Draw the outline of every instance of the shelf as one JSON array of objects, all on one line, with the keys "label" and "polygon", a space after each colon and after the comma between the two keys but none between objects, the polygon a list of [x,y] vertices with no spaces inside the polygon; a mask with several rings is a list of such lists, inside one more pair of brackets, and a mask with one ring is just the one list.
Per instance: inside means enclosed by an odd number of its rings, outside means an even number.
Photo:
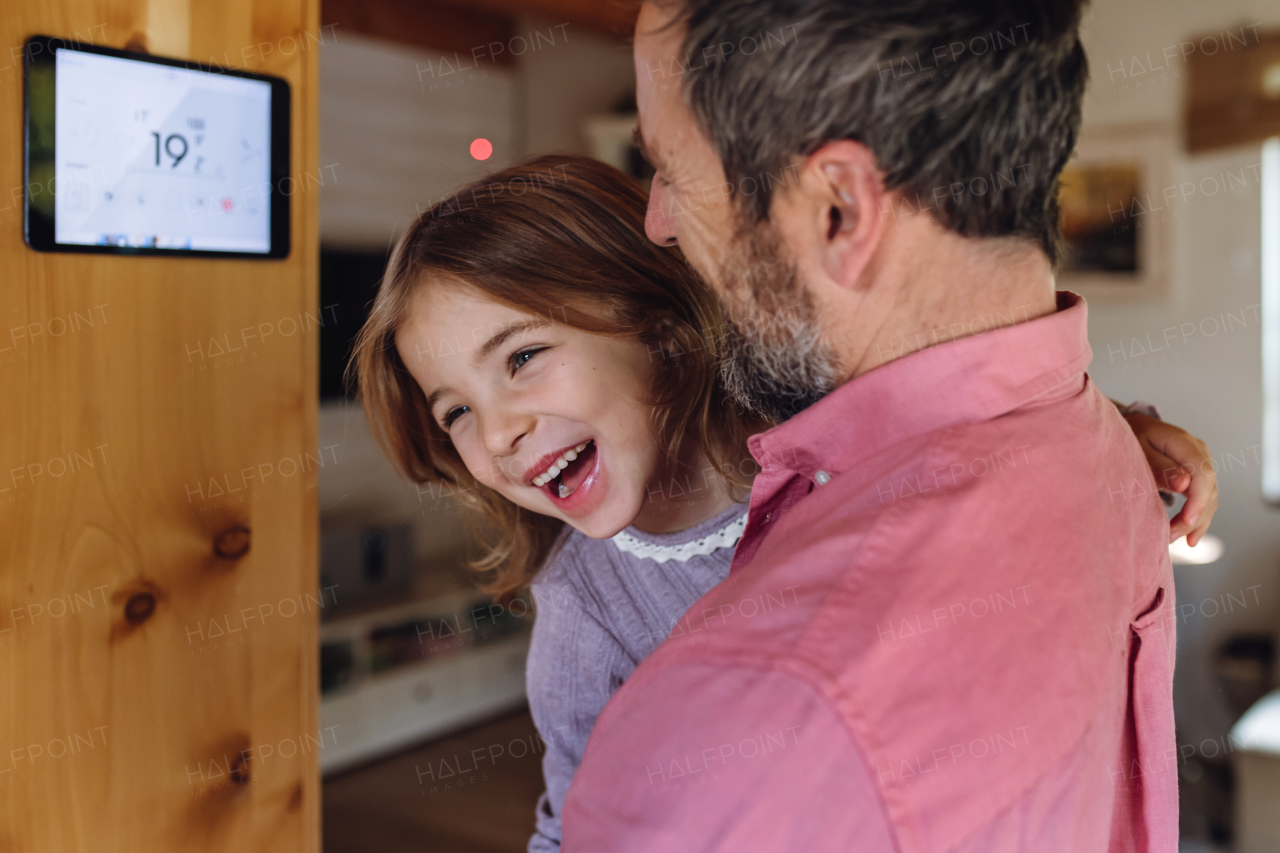
[{"label": "shelf", "polygon": [[321,698],[321,730],[333,728],[334,746],[326,746],[321,755],[321,770],[325,775],[335,773],[404,748],[412,743],[439,736],[487,717],[520,707],[526,700],[524,674],[530,634],[526,631],[471,649],[459,651],[447,656],[370,675]]}]

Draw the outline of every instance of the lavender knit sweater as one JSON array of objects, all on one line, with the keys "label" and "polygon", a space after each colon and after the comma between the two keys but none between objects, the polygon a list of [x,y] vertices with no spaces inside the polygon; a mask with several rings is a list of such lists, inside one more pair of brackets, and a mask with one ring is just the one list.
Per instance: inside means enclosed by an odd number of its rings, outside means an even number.
[{"label": "lavender knit sweater", "polygon": [[590,732],[606,702],[645,657],[659,645],[692,604],[727,577],[733,551],[745,525],[747,504],[736,504],[718,516],[679,533],[654,535],[630,527],[610,540],[596,540],[572,530],[562,547],[531,583],[537,612],[527,664],[527,691],[533,720],[546,745],[543,768],[547,789],[537,803],[536,830],[528,845],[530,853],[560,850],[560,812],[570,781],[580,762]]}]

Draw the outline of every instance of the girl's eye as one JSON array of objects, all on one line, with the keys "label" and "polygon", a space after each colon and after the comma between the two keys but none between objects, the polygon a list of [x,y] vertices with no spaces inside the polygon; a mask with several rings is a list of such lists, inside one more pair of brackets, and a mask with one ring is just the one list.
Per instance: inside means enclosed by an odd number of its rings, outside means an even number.
[{"label": "girl's eye", "polygon": [[541,351],[547,347],[535,347],[516,352],[510,357],[509,362],[511,373],[513,374],[521,367],[525,364],[538,352]]},{"label": "girl's eye", "polygon": [[447,431],[457,419],[459,417],[469,411],[469,407],[460,405],[452,408],[443,416],[442,421],[443,428]]}]

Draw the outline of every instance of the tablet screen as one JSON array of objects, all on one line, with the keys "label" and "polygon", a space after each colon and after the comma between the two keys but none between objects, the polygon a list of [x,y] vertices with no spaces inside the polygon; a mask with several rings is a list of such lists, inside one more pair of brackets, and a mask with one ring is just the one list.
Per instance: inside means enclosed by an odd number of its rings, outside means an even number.
[{"label": "tablet screen", "polygon": [[270,83],[62,48],[56,52],[55,122],[55,237],[56,243],[166,249],[267,253],[270,249],[271,89]]}]

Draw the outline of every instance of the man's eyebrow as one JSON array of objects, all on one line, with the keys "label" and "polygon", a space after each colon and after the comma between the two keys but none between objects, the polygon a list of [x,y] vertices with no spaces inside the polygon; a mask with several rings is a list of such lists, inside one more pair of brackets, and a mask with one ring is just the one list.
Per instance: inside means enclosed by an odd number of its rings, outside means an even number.
[{"label": "man's eyebrow", "polygon": [[477,349],[476,354],[473,358],[473,364],[478,366],[495,350],[516,334],[551,324],[545,320],[526,320],[514,323],[493,335],[482,346]]}]

